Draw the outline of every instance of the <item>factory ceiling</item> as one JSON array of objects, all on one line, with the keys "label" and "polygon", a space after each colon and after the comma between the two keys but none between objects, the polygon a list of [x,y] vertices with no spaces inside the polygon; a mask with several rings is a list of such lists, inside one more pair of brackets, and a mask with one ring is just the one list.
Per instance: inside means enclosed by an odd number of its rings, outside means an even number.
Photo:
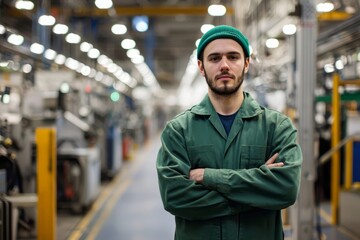
[{"label": "factory ceiling", "polygon": [[[125,38],[134,40],[137,48],[154,74],[161,87],[165,89],[172,89],[177,88],[187,65],[191,54],[196,49],[195,42],[202,35],[200,28],[205,23],[210,23],[215,25],[228,23],[233,25],[234,19],[231,0],[221,1],[227,8],[227,15],[220,17],[210,17],[207,10],[212,1],[208,0],[191,1],[187,0],[113,0],[113,6],[109,9],[100,9],[95,6],[94,1],[86,0],[67,1],[53,0],[33,1],[35,5],[32,11],[20,10],[15,8],[16,1],[8,0],[1,0],[0,23],[35,42],[39,42],[66,56],[72,56],[76,59],[81,60],[86,58],[86,54],[82,53],[77,46],[66,43],[63,36],[54,35],[51,31],[51,27],[46,27],[45,31],[39,27],[37,20],[39,16],[45,13],[54,16],[57,23],[62,23],[67,25],[71,31],[81,36],[82,41],[89,42],[103,54],[110,58],[129,73],[134,74],[134,65],[127,56],[126,51],[121,47],[121,43]],[[149,24],[148,31],[140,32],[135,29],[133,22],[138,16],[146,16]],[[122,35],[116,35],[112,33],[111,29],[114,24],[124,24],[127,28],[127,32]]]},{"label": "factory ceiling", "polygon": [[[53,34],[50,27],[39,26],[38,21],[39,16],[46,14],[52,15],[56,19],[56,23],[67,24],[69,31],[81,35],[81,42],[86,41],[91,44],[103,54],[111,59],[124,70],[137,78],[142,78],[135,65],[127,55],[127,51],[120,44],[125,39],[134,39],[136,47],[144,58],[145,62],[154,75],[160,87],[166,90],[174,90],[178,88],[183,77],[191,55],[196,48],[195,43],[202,35],[200,29],[203,24],[211,24],[215,25],[226,24],[234,25],[241,28],[245,33],[253,32],[253,29],[247,29],[248,21],[260,21],[263,16],[275,18],[277,14],[286,14],[296,10],[295,6],[298,1],[251,0],[224,0],[220,1],[202,0],[112,0],[112,7],[108,9],[99,9],[95,4],[95,0],[48,0],[32,1],[35,7],[31,10],[20,10],[14,7],[19,0],[0,0],[0,24],[23,36],[31,42],[38,42],[66,56],[70,56],[95,68],[98,64],[95,59],[89,59],[86,54],[79,49],[79,44],[69,44],[63,39],[66,37]],[[352,14],[359,14],[359,0],[334,0],[335,7],[343,13],[348,12]],[[0,39],[0,46],[8,52],[31,56],[34,55],[23,47],[16,47],[8,44],[4,39]],[[209,16],[208,7],[213,3],[225,5],[227,13],[223,16]],[[144,16],[148,18],[148,30],[140,33],[133,25],[135,18]],[[113,34],[111,29],[114,24],[124,24],[127,28],[127,32],[122,35]],[[334,25],[334,21],[327,19],[320,19],[319,30],[324,31]],[[330,18],[346,19],[349,15],[338,15],[326,17]],[[282,12],[274,9],[283,9],[284,6],[291,6]],[[141,79],[140,85],[147,79]],[[252,41],[260,41],[258,37]],[[267,28],[271,30],[271,26]]]}]

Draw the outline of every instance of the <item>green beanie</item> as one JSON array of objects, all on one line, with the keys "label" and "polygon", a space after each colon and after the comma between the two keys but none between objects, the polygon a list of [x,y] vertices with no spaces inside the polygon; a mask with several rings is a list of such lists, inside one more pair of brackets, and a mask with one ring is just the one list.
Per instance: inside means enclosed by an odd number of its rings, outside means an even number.
[{"label": "green beanie", "polygon": [[221,25],[213,28],[206,32],[202,37],[198,46],[197,51],[197,58],[199,59],[205,47],[212,41],[216,39],[232,39],[239,43],[242,47],[244,51],[245,57],[249,57],[250,54],[249,47],[248,39],[237,29],[233,27],[225,25]]}]

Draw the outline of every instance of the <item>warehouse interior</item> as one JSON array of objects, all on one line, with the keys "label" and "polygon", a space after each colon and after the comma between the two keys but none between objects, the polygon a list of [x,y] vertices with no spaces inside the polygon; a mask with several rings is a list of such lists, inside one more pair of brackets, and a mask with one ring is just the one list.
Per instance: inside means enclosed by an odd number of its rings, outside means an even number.
[{"label": "warehouse interior", "polygon": [[[87,228],[94,227],[94,219],[105,210],[98,205],[106,202],[103,196],[110,196],[110,188],[127,181],[125,176],[132,176],[135,187],[126,187],[133,190],[144,188],[137,180],[137,164],[145,164],[148,155],[155,160],[161,131],[169,119],[200,101],[207,92],[206,83],[197,68],[196,50],[197,42],[206,31],[217,25],[231,25],[241,30],[248,38],[251,46],[250,67],[243,86],[263,105],[284,113],[293,120],[299,131],[299,142],[303,149],[304,157],[302,187],[298,201],[293,208],[284,210],[285,239],[320,239],[343,240],[359,239],[360,137],[360,0],[254,0],[106,0],[62,0],[0,0],[0,198],[2,202],[0,214],[0,239],[87,239]],[[163,225],[172,230],[169,224],[166,216]],[[104,239],[99,230],[96,239]]]}]

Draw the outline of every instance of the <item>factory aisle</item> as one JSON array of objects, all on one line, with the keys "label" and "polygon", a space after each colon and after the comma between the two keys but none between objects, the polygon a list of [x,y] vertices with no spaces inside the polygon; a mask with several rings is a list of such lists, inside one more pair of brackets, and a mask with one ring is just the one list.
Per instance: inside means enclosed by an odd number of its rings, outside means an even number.
[{"label": "factory aisle", "polygon": [[163,208],[158,188],[156,170],[155,165],[157,152],[160,146],[160,141],[159,136],[157,136],[136,151],[132,160],[125,162],[123,167],[118,175],[109,185],[105,187],[89,213],[82,220],[77,226],[68,239],[78,239],[117,240],[121,239],[132,240],[141,240],[145,239],[150,240],[169,239],[173,239],[174,233],[174,218],[168,213]]},{"label": "factory aisle", "polygon": [[[61,215],[58,233],[58,240],[120,240],[169,240],[174,238],[174,217],[167,213],[163,208],[159,193],[155,166],[156,156],[160,146],[160,136],[157,135],[136,151],[133,155],[133,159],[125,162],[118,175],[110,182],[102,188],[101,194],[89,211],[82,219],[74,217],[67,218]],[[330,225],[328,220],[321,218],[321,234],[325,240],[357,240],[357,237],[342,228],[335,227]],[[285,240],[291,240],[291,232],[290,225],[285,226]],[[318,239],[318,233],[319,229],[314,229],[314,240]],[[323,215],[330,206],[326,206]],[[65,232],[70,229],[70,233]]]}]

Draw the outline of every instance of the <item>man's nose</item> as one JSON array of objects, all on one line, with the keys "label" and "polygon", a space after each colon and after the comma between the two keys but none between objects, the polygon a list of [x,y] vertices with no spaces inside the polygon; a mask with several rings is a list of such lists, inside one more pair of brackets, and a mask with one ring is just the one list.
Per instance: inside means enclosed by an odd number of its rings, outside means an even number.
[{"label": "man's nose", "polygon": [[224,70],[228,71],[229,70],[229,66],[226,58],[224,56],[221,61],[221,66],[220,64],[221,68],[221,71],[226,71]]}]

